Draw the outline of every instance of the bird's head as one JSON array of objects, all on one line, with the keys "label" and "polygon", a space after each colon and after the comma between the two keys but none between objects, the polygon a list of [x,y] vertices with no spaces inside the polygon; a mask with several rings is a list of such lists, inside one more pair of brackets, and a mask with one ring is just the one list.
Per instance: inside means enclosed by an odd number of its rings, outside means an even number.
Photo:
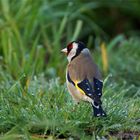
[{"label": "bird's head", "polygon": [[79,41],[74,41],[70,43],[69,43],[66,48],[62,49],[61,52],[65,53],[67,56],[69,62],[79,55],[84,49],[87,49],[84,43],[83,43]]}]

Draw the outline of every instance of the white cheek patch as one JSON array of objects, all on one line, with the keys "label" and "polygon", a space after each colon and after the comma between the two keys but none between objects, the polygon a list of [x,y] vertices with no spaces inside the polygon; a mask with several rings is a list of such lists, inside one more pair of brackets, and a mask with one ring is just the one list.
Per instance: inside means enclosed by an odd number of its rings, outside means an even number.
[{"label": "white cheek patch", "polygon": [[73,45],[73,49],[71,50],[74,50],[76,53],[78,46],[78,44],[76,43],[71,44]]},{"label": "white cheek patch", "polygon": [[78,44],[76,43],[71,44],[73,45],[73,47],[68,55],[68,58],[67,56],[69,63],[71,60],[76,54],[78,48]]}]

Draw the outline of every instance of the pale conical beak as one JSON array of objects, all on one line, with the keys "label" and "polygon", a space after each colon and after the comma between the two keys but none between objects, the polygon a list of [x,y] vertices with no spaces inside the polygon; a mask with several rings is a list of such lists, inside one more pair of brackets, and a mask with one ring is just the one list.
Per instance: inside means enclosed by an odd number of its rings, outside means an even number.
[{"label": "pale conical beak", "polygon": [[66,54],[67,54],[67,48],[65,48],[60,51]]}]

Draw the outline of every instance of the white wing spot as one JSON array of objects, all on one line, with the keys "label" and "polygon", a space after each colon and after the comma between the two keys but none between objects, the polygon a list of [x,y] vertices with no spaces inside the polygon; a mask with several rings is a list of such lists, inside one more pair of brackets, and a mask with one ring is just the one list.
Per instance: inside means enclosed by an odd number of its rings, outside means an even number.
[{"label": "white wing spot", "polygon": [[100,116],[100,114],[97,114],[97,116]]},{"label": "white wing spot", "polygon": [[90,90],[88,87],[87,90]]},{"label": "white wing spot", "polygon": [[101,88],[96,88],[99,90]]},{"label": "white wing spot", "polygon": [[93,104],[94,107],[98,109],[99,109],[99,105],[95,106],[97,105]]}]

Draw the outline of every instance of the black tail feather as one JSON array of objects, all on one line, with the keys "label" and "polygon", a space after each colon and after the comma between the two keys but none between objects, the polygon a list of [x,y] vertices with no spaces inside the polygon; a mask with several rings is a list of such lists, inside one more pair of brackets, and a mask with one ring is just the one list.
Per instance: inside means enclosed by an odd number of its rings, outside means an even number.
[{"label": "black tail feather", "polygon": [[95,101],[93,105],[92,103],[93,111],[93,115],[96,117],[100,117],[101,116],[106,117],[106,114],[104,110],[103,110],[101,105],[98,105]]}]

